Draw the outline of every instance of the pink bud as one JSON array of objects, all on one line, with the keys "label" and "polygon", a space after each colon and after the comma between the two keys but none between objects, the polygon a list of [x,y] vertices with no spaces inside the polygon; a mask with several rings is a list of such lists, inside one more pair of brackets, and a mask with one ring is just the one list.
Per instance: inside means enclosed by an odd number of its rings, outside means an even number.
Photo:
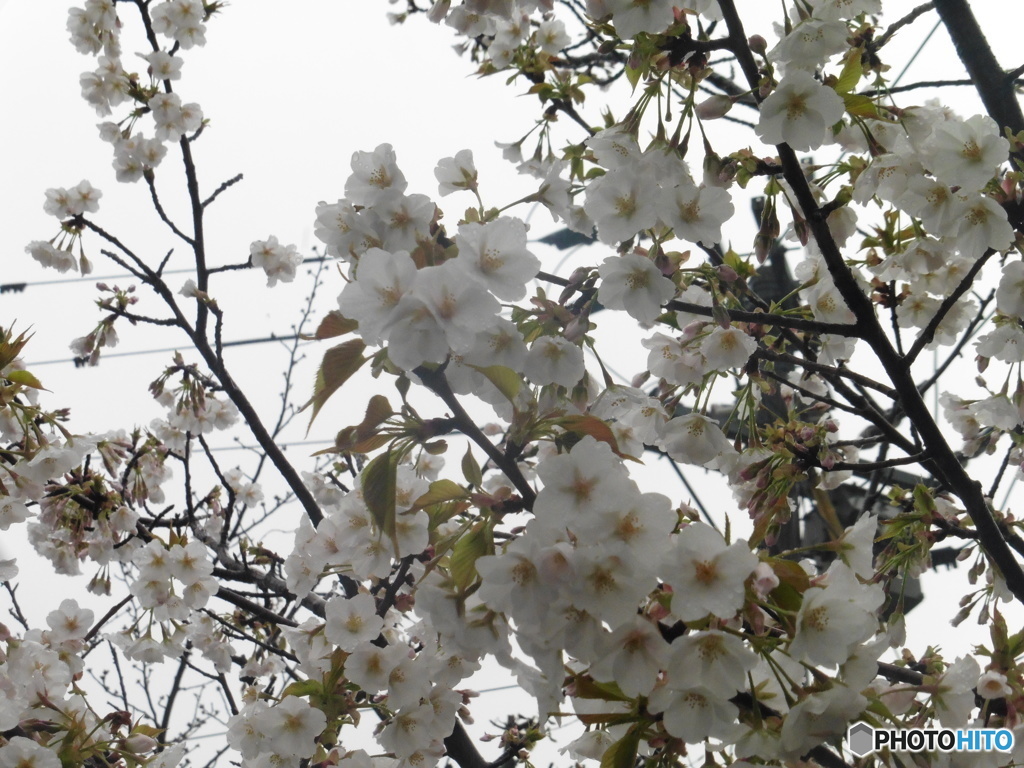
[{"label": "pink bud", "polygon": [[739,276],[737,272],[730,266],[723,264],[716,268],[719,278],[726,282],[733,282],[737,280]]},{"label": "pink bud", "polygon": [[720,118],[729,112],[733,104],[732,99],[726,95],[716,94],[695,106],[695,113],[701,120],[712,120]]},{"label": "pink bud", "polygon": [[753,52],[764,57],[767,51],[767,42],[765,38],[758,34],[748,37],[748,45]]}]

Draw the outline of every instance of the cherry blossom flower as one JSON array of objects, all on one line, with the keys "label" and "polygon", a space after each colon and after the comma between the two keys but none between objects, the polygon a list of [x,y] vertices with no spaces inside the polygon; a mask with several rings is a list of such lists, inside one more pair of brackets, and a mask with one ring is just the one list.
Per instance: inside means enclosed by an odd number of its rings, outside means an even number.
[{"label": "cherry blossom flower", "polygon": [[937,717],[942,726],[948,728],[962,728],[967,722],[975,705],[975,696],[974,687],[979,680],[981,671],[976,660],[970,656],[960,656],[949,666],[936,683],[936,690],[931,699]]},{"label": "cherry blossom flower", "polygon": [[636,136],[616,126],[601,131],[586,140],[586,145],[593,153],[598,163],[605,168],[610,169],[629,168],[635,165],[640,159],[642,154]]},{"label": "cherry blossom flower", "polygon": [[984,115],[975,115],[964,121],[950,120],[936,126],[932,138],[926,163],[935,176],[948,185],[961,187],[963,192],[980,190],[992,179],[1000,165],[1005,162],[1009,151],[1009,143],[1000,133],[998,126],[992,118]]},{"label": "cherry blossom flower", "polygon": [[156,80],[162,80],[175,81],[181,79],[181,68],[184,60],[161,49],[147,54],[138,54],[149,64],[151,76]]},{"label": "cherry blossom flower", "polygon": [[716,696],[706,689],[696,688],[685,690],[675,690],[665,686],[655,690],[650,697],[649,706],[652,711],[664,713],[663,718],[665,729],[672,735],[688,743],[699,743],[709,738],[731,740],[738,736],[740,728],[736,722],[738,711],[737,707],[726,699]]},{"label": "cherry blossom flower", "polygon": [[839,557],[851,568],[855,575],[866,580],[874,576],[874,562],[873,546],[877,528],[877,518],[870,514],[864,514],[858,518],[855,524],[847,528],[842,535],[836,542],[836,547]]},{"label": "cherry blossom flower", "polygon": [[202,0],[168,0],[154,7],[151,12],[153,28],[157,33],[174,39],[183,49],[187,50],[195,46],[202,46],[206,44],[205,34],[206,28],[204,23],[206,16],[206,11]]},{"label": "cherry blossom flower", "polygon": [[[382,248],[388,239],[389,230],[387,225],[375,209],[366,209],[358,210],[347,200],[340,200],[332,205],[321,201],[316,209],[317,217],[314,232],[318,239],[325,243],[329,255],[352,262],[371,248]],[[387,212],[387,201],[380,203],[383,211]]]},{"label": "cherry blossom flower", "polygon": [[557,384],[565,387],[574,387],[585,374],[585,368],[582,350],[575,344],[562,337],[541,336],[531,344],[522,372],[534,383],[538,385]]},{"label": "cherry blossom flower", "polygon": [[641,342],[644,347],[650,350],[647,361],[648,368],[651,373],[672,383],[684,386],[700,382],[709,369],[706,361],[700,351],[683,347],[679,341],[661,333],[655,333],[652,337]]},{"label": "cherry blossom flower", "polygon": [[795,70],[786,74],[775,90],[761,103],[759,120],[756,130],[758,136],[767,144],[788,143],[794,150],[805,151],[818,148],[825,140],[828,129],[842,118],[845,111],[843,100],[833,89],[819,82],[810,74],[802,70]]},{"label": "cherry blossom flower", "polygon": [[203,123],[203,112],[197,103],[182,104],[179,96],[174,93],[159,93],[150,98],[149,105],[153,119],[156,125],[155,135],[158,140],[176,142],[184,135],[198,130]]},{"label": "cherry blossom flower", "polygon": [[856,720],[868,703],[865,697],[845,685],[837,685],[823,692],[811,694],[796,704],[789,712],[783,724],[781,745],[785,756],[795,758],[805,753],[812,747],[830,738],[846,733],[848,725]]},{"label": "cherry blossom flower", "polygon": [[376,614],[375,600],[369,594],[358,594],[350,598],[334,597],[326,602],[326,624],[325,635],[330,642],[348,652],[353,652],[361,645],[377,638],[384,626],[383,619]]},{"label": "cherry blossom flower", "polygon": [[463,189],[476,191],[478,174],[474,164],[472,152],[468,148],[460,151],[453,157],[445,158],[440,161],[433,172],[439,184],[439,194],[444,196]]},{"label": "cherry blossom flower", "polygon": [[352,173],[346,182],[345,189],[345,197],[353,204],[365,206],[373,206],[382,201],[387,192],[404,192],[407,186],[404,175],[397,165],[395,152],[390,144],[382,143],[372,152],[358,151],[353,154],[351,160]]},{"label": "cherry blossom flower", "polygon": [[672,281],[665,277],[649,258],[636,252],[627,255],[607,257],[598,270],[602,280],[597,298],[607,307],[613,309],[624,309],[633,317],[645,324],[652,324],[662,312],[662,306],[672,298],[676,289]]},{"label": "cherry blossom flower", "polygon": [[99,200],[102,196],[102,192],[94,187],[87,180],[83,180],[70,189],[60,188],[46,189],[46,201],[43,208],[46,213],[62,220],[78,215],[97,212],[99,208]]},{"label": "cherry blossom flower", "polygon": [[49,635],[50,642],[60,644],[70,641],[82,641],[91,627],[94,616],[93,611],[80,608],[74,599],[66,599],[61,602],[59,609],[48,613],[46,621],[50,628]]},{"label": "cherry blossom flower", "polygon": [[768,57],[773,63],[782,64],[787,72],[797,68],[812,73],[824,64],[834,55],[847,49],[849,32],[846,24],[839,20],[825,20],[818,18],[810,18],[797,25],[769,52]]},{"label": "cherry blossom flower", "polygon": [[991,699],[1007,697],[1012,695],[1012,689],[1008,683],[1006,675],[991,669],[982,673],[975,686],[978,693],[983,699]]},{"label": "cherry blossom flower", "polygon": [[960,220],[955,242],[962,255],[971,259],[979,257],[989,248],[999,251],[1009,250],[1014,240],[1014,231],[1007,219],[1006,211],[990,197],[981,195],[973,199],[966,200],[966,212]]},{"label": "cherry blossom flower", "polygon": [[655,206],[657,187],[636,167],[624,167],[593,180],[587,190],[584,208],[587,215],[597,223],[599,239],[604,243],[613,244],[630,239],[640,231],[654,226],[657,219]]},{"label": "cherry blossom flower", "polygon": [[298,252],[295,245],[282,246],[275,236],[271,236],[265,241],[254,241],[250,246],[250,253],[252,265],[263,269],[268,279],[267,283],[268,287],[273,287],[278,281],[285,282],[292,282],[295,278],[297,266],[302,263],[302,256]]},{"label": "cherry blossom flower", "polygon": [[564,23],[557,19],[545,19],[538,27],[535,33],[537,44],[543,52],[551,56],[555,56],[564,48],[571,43],[571,37],[566,33]]},{"label": "cherry blossom flower", "polygon": [[605,0],[612,15],[617,34],[624,40],[632,38],[642,32],[657,34],[665,31],[673,21],[672,0]]},{"label": "cherry blossom flower", "polygon": [[316,749],[315,740],[323,731],[327,723],[326,715],[303,699],[295,696],[286,696],[280,703],[258,712],[255,717],[256,727],[262,732],[265,746],[275,753],[286,757],[299,758],[311,758]]},{"label": "cherry blossom flower", "polygon": [[658,215],[664,224],[672,229],[676,237],[709,246],[713,246],[721,240],[721,225],[732,217],[734,210],[729,192],[722,188],[703,186],[699,188],[684,184],[663,192],[658,198],[657,204]]},{"label": "cherry blossom flower", "polygon": [[55,248],[51,243],[44,241],[33,241],[24,249],[27,253],[44,267],[52,267],[62,274],[78,267],[78,259],[68,250]]},{"label": "cherry blossom flower", "polygon": [[747,675],[756,665],[757,657],[739,638],[718,630],[707,630],[686,635],[673,641],[666,668],[668,672],[666,684],[674,690],[688,690],[694,688],[703,688],[720,698],[729,698],[748,687]]},{"label": "cherry blossom flower", "polygon": [[1015,259],[1007,262],[1003,268],[999,284],[996,293],[996,300],[999,311],[1014,317],[1024,317],[1024,261]]},{"label": "cherry blossom flower", "polygon": [[709,370],[724,370],[743,367],[757,348],[757,342],[751,337],[737,327],[722,328],[717,326],[701,342],[700,349]]},{"label": "cherry blossom flower", "polygon": [[653,690],[660,671],[665,664],[669,647],[654,623],[640,616],[633,616],[632,620],[616,628],[607,642],[611,650],[602,660],[591,666],[591,673],[597,680],[614,681],[627,696],[646,696]]},{"label": "cherry blossom flower", "polygon": [[372,247],[360,258],[355,275],[356,279],[345,286],[337,302],[345,315],[359,322],[359,335],[369,344],[379,344],[385,337],[384,329],[391,323],[402,298],[411,291],[418,275],[417,267],[406,251],[391,253]]},{"label": "cherry blossom flower", "polygon": [[538,519],[546,515],[554,516],[562,524],[579,519],[581,515],[593,514],[603,508],[618,507],[629,490],[628,474],[621,461],[616,458],[607,443],[598,441],[588,435],[575,444],[569,453],[552,456],[538,465],[537,474],[544,485],[536,500]]},{"label": "cherry blossom flower", "polygon": [[496,320],[500,307],[496,299],[466,271],[464,264],[455,259],[436,267],[425,267],[419,271],[411,291],[401,300],[396,308],[393,323],[401,323],[407,318],[414,324],[420,316],[421,307],[425,307],[444,336],[448,347],[460,353],[471,347],[478,333],[489,326]]},{"label": "cherry blossom flower", "polygon": [[55,752],[30,739],[20,736],[12,736],[4,746],[0,746],[0,768],[61,768],[62,762]]},{"label": "cherry blossom flower", "polygon": [[708,466],[724,455],[735,455],[735,449],[715,421],[698,413],[693,413],[675,417],[660,427],[658,445],[674,459],[686,463]]},{"label": "cherry blossom flower", "polygon": [[815,664],[830,665],[844,663],[856,646],[873,635],[878,624],[874,614],[884,600],[884,592],[876,585],[861,585],[851,569],[841,561],[834,561],[827,572],[827,583],[825,587],[812,587],[806,591],[796,619],[797,631],[788,651],[794,658],[803,659]]},{"label": "cherry blossom flower", "polygon": [[1012,363],[1019,362],[1024,362],[1024,331],[1017,324],[1007,324],[1000,325],[994,330],[981,336],[978,340],[976,347],[979,356],[993,358]]},{"label": "cherry blossom flower", "polygon": [[520,220],[507,217],[502,217],[484,224],[473,223],[460,226],[455,241],[460,251],[456,261],[465,267],[468,272],[479,279],[497,298],[509,301],[521,300],[526,294],[526,283],[535,277],[540,268],[540,260],[527,249],[527,226]]},{"label": "cherry blossom flower", "polygon": [[742,539],[728,546],[720,533],[704,523],[694,523],[682,529],[663,563],[665,580],[673,589],[672,612],[683,621],[695,621],[710,614],[726,619],[731,619],[744,603],[744,581],[752,574],[757,563],[757,558]]}]

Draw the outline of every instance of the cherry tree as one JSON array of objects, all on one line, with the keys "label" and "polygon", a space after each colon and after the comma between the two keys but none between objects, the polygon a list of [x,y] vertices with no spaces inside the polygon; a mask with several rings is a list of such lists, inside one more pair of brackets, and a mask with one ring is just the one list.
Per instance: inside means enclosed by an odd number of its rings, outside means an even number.
[{"label": "cherry tree", "polygon": [[[887,728],[1004,728],[1021,737],[1024,637],[1004,620],[1005,605],[1024,600],[1020,522],[993,500],[1024,463],[1024,269],[1021,258],[1024,122],[1016,95],[1022,71],[1001,68],[965,0],[937,0],[895,15],[878,0],[796,0],[778,5],[773,24],[751,26],[731,0],[448,0],[392,11],[395,22],[449,27],[470,67],[540,101],[521,138],[493,137],[536,191],[508,202],[477,173],[472,147],[436,161],[437,191],[409,189],[396,145],[355,148],[340,198],[309,210],[333,272],[317,272],[315,284],[338,295],[337,308],[314,318],[312,301],[301,311],[307,338],[323,342],[322,361],[302,407],[312,429],[335,434],[331,447],[302,462],[286,456],[278,438],[295,411],[285,406],[273,421],[258,409],[226,364],[223,299],[233,270],[263,270],[268,290],[299,279],[304,255],[278,235],[246,234],[237,264],[212,254],[203,227],[236,182],[204,179],[192,149],[216,128],[215,106],[191,103],[176,83],[212,25],[232,23],[230,5],[198,0],[88,0],[67,15],[72,45],[92,62],[79,81],[112,157],[114,183],[135,184],[191,261],[194,277],[172,285],[166,256],[124,236],[90,180],[44,194],[57,233],[25,248],[44,267],[87,274],[103,258],[133,275],[132,287],[98,285],[100,318],[71,348],[95,365],[127,325],[175,328],[185,344],[149,385],[165,416],[145,426],[115,425],[105,434],[77,434],[54,381],[44,382],[21,361],[30,336],[12,326],[0,332],[0,530],[19,527],[58,574],[82,574],[110,607],[101,615],[65,598],[35,627],[17,604],[18,563],[0,561],[13,619],[0,635],[0,766],[179,764],[430,766],[447,759],[467,768],[526,762],[556,720],[575,716],[585,727],[561,758],[610,768],[683,763],[852,765],[844,736],[852,722]],[[970,566],[958,620],[979,619],[990,638],[970,656],[906,646],[907,586],[941,550]],[[960,116],[938,102],[913,103],[924,84],[895,85],[889,44],[921,19],[939,16],[986,111]],[[465,727],[477,710],[466,680],[484,664],[500,667],[537,701],[534,715],[507,719],[494,745],[473,739]],[[707,513],[641,468],[659,461],[717,472],[734,497]],[[541,206],[561,228],[550,242],[586,244],[567,273],[544,270],[523,212]],[[1020,746],[980,755],[878,751],[869,759],[888,764],[1020,763]],[[232,468],[211,450],[210,434],[241,430],[261,447],[258,462]],[[323,405],[369,373],[376,389],[343,424],[323,424]],[[646,350],[646,366],[622,381],[609,363],[623,345]],[[268,533],[286,505],[302,508],[301,524],[284,539]],[[756,235],[739,241],[748,195],[759,195]],[[183,714],[182,691],[199,687],[207,703]],[[220,745],[208,755],[196,745],[220,724]],[[86,675],[103,653],[111,658],[109,673]],[[783,275],[783,291],[764,288],[769,271]],[[181,221],[164,202],[173,196],[186,202]],[[822,519],[825,537],[809,537],[810,519]],[[978,378],[942,376],[970,364]],[[942,386],[942,414],[925,397]],[[938,368],[922,365],[924,351],[936,350]]]}]

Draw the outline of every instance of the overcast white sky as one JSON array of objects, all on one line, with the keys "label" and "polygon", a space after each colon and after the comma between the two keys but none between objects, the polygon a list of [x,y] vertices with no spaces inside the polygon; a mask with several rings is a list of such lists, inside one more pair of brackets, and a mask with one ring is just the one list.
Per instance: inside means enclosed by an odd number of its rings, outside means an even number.
[{"label": "overcast white sky", "polygon": [[[531,190],[501,158],[492,141],[517,139],[531,127],[538,112],[535,99],[504,86],[504,77],[476,79],[469,63],[451,52],[452,34],[418,19],[398,28],[387,24],[387,2],[235,0],[209,26],[207,47],[184,52],[184,79],[175,87],[185,101],[198,101],[212,124],[195,147],[202,185],[207,191],[240,171],[247,177],[211,208],[208,223],[212,263],[244,261],[250,241],[273,234],[306,250],[317,243],[311,234],[316,202],[341,198],[351,153],[392,142],[412,191],[437,196],[432,170],[439,158],[468,147],[474,149],[485,201],[501,205]],[[37,282],[71,277],[43,270],[22,251],[29,241],[53,237],[56,221],[42,213],[43,191],[50,186],[71,186],[86,177],[104,192],[98,221],[136,248],[159,259],[173,243],[152,211],[144,185],[117,185],[112,176],[109,147],[99,142],[95,126],[99,119],[79,96],[78,74],[94,66],[67,43],[65,2],[0,2],[0,27],[7,32],[0,56],[5,108],[0,130],[0,204],[0,283]],[[144,388],[166,362],[167,356],[110,358],[95,370],[76,370],[70,364],[42,366],[34,371],[54,393],[52,402],[73,405],[75,430],[101,430],[147,422],[160,413]],[[0,324],[32,325],[37,332],[26,357],[38,361],[69,357],[66,343],[90,330],[95,320],[93,278],[82,283],[31,285],[23,294],[0,294]],[[237,340],[287,331],[309,286],[301,282],[266,293],[260,274],[233,273],[214,282],[211,292],[229,313],[224,338]],[[259,405],[273,408],[283,356],[270,344],[231,353],[238,379],[256,391]],[[918,651],[930,642],[954,643],[946,621],[957,610],[948,595],[963,588],[946,573],[926,580],[927,605],[911,616],[914,624],[926,611],[935,619],[911,640]],[[1001,62],[1008,68],[1019,66],[1019,24],[1006,24],[1007,3],[976,3]],[[903,82],[940,78],[961,72],[945,33],[940,28]],[[324,438],[361,417],[362,401],[346,398],[344,403],[332,402],[320,417],[323,428],[310,436]],[[174,346],[180,339],[124,326],[118,351]],[[171,217],[183,209],[175,187],[180,171],[172,151],[156,175]],[[905,60],[936,22],[932,16],[915,24],[893,44],[895,62]],[[126,60],[140,47],[132,6],[120,4]],[[972,88],[946,92],[944,100],[966,113],[978,109]],[[95,237],[85,240],[99,277],[121,272],[100,257]],[[451,197],[440,201],[452,222],[471,200]],[[330,273],[320,306],[330,308],[341,285]],[[762,0],[740,0],[740,12],[763,10]],[[537,213],[535,235],[552,227],[546,213]],[[885,4],[902,12],[917,4],[903,0]],[[307,392],[309,371],[298,396]],[[605,256],[594,251],[592,264]]]}]

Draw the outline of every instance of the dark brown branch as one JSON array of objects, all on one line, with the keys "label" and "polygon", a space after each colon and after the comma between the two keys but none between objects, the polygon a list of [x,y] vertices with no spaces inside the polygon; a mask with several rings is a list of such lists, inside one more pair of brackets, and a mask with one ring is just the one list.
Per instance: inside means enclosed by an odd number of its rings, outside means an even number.
[{"label": "dark brown branch", "polygon": [[436,394],[451,410],[457,429],[483,449],[490,459],[506,476],[518,490],[527,508],[531,509],[536,498],[536,494],[514,460],[510,460],[487,438],[464,409],[451,389],[442,369],[430,370],[420,366],[415,372],[427,388]]},{"label": "dark brown branch", "polygon": [[889,25],[884,33],[873,41],[869,46],[871,51],[876,52],[886,44],[893,36],[897,31],[910,24],[922,15],[934,9],[936,3],[932,2],[928,2],[916,7],[903,17]]},{"label": "dark brown branch", "polygon": [[970,289],[977,275],[988,260],[996,252],[990,249],[978,258],[958,285],[942,302],[935,314],[918,336],[913,345],[904,358],[906,366],[911,366],[924,347],[932,341],[937,328],[962,295]]},{"label": "dark brown branch", "polygon": [[856,472],[863,472],[889,468],[906,465],[922,463],[929,458],[927,452],[915,455],[872,462],[836,462],[826,471],[833,471],[850,470]]},{"label": "dark brown branch", "polygon": [[488,768],[488,763],[482,757],[460,721],[456,720],[452,733],[444,739],[444,744],[449,757],[457,763],[462,768]]},{"label": "dark brown branch", "polygon": [[850,764],[846,762],[829,748],[823,745],[819,745],[810,750],[807,755],[824,768],[853,768]]},{"label": "dark brown branch", "polygon": [[764,359],[791,364],[824,375],[842,376],[865,387],[879,392],[892,399],[896,399],[900,396],[897,391],[868,377],[843,368],[825,365],[786,353],[775,352],[764,348],[759,348],[753,354]]},{"label": "dark brown branch", "polygon": [[151,199],[160,219],[170,228],[172,232],[192,247],[194,245],[194,241],[180,230],[170,219],[166,213],[160,201],[155,186],[155,180],[152,172],[146,172],[144,176],[151,194]]},{"label": "dark brown branch", "polygon": [[589,135],[594,136],[596,132],[579,114],[573,105],[568,101],[564,99],[553,99],[551,105],[546,111],[546,116],[552,116],[559,111],[564,113],[587,131]]},{"label": "dark brown branch", "polygon": [[170,724],[170,720],[175,700],[180,689],[183,676],[187,665],[190,654],[190,650],[187,646],[180,657],[180,662],[164,707],[164,711],[160,726],[161,732],[167,733]]},{"label": "dark brown branch", "polygon": [[[781,327],[818,333],[843,335],[849,337],[858,337],[858,327],[854,324],[824,322],[766,312],[753,312],[735,309],[724,309],[730,320],[734,321]],[[669,310],[686,312],[710,318],[714,316],[713,307],[675,300],[671,300],[663,307]],[[567,279],[542,271],[537,274],[537,278],[564,287],[570,285]]]},{"label": "dark brown branch", "polygon": [[1007,80],[1007,74],[998,63],[973,13],[969,2],[965,0],[935,0],[935,7],[954,44],[959,57],[976,88],[988,114],[1003,128],[1009,128],[1014,134],[1024,131],[1024,117],[1011,80]]},{"label": "dark brown branch", "polygon": [[204,209],[209,205],[223,192],[243,179],[243,174],[239,173],[221,184],[215,190],[207,199],[203,201],[201,205]]},{"label": "dark brown branch", "polygon": [[86,643],[91,641],[105,624],[123,607],[135,597],[129,594],[106,612],[100,619],[88,632],[83,639]]},{"label": "dark brown branch", "polygon": [[222,586],[218,589],[216,596],[257,617],[277,625],[292,627],[299,626],[296,622],[280,615],[240,595],[232,590]]}]

